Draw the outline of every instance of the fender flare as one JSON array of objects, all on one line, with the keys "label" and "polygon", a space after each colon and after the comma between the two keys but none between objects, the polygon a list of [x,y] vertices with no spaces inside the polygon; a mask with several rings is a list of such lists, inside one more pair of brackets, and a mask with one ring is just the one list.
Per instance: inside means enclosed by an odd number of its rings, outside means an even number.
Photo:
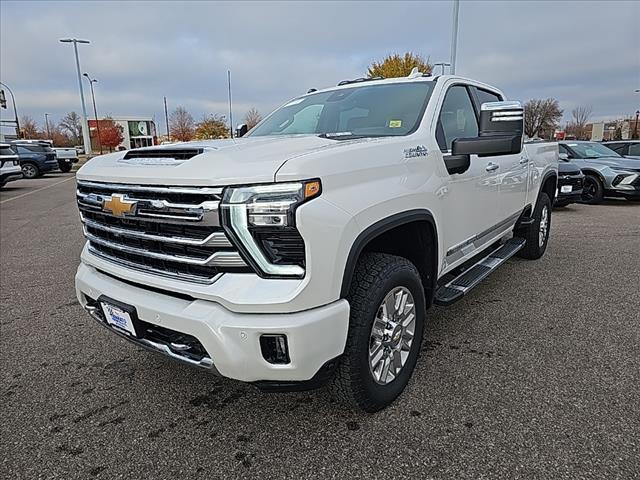
[{"label": "fender flare", "polygon": [[[551,177],[555,177],[555,183],[554,192],[557,187],[558,177],[558,173],[559,172],[551,170],[553,171],[548,171],[544,174],[540,183],[538,197],[543,190],[544,186],[549,179]],[[553,203],[553,198],[551,198],[551,199]],[[536,201],[537,203],[537,199],[536,197]]]},{"label": "fender flare", "polygon": [[584,168],[581,168],[581,171],[585,176],[588,175],[596,176],[601,182],[604,188],[606,186],[606,182],[604,176],[596,169],[588,167]]},{"label": "fender flare", "polygon": [[438,234],[434,217],[432,213],[426,209],[414,209],[397,213],[382,219],[369,226],[357,236],[350,249],[345,266],[341,285],[340,298],[345,298],[348,294],[358,258],[359,258],[365,246],[373,239],[382,234],[399,226],[416,221],[427,221],[433,228],[435,248],[431,256],[435,255],[432,265],[432,284],[427,287],[434,289],[436,285],[439,259],[438,247]]}]

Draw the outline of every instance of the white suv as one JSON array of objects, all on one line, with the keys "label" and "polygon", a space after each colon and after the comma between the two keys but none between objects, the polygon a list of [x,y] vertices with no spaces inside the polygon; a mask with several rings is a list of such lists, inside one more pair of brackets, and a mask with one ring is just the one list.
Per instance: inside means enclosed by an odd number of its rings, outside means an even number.
[{"label": "white suv", "polygon": [[23,177],[22,171],[18,157],[9,144],[0,143],[0,188],[5,186],[9,182],[17,180]]},{"label": "white suv", "polygon": [[243,138],[187,143],[119,152],[94,158],[79,170],[77,197],[87,241],[76,277],[77,299],[101,325],[139,345],[214,373],[274,390],[311,388],[328,381],[339,398],[364,411],[375,411],[389,404],[403,391],[416,364],[428,308],[434,303],[451,305],[516,252],[527,258],[539,258],[546,249],[550,228],[552,199],[556,188],[558,150],[555,144],[536,143],[522,146],[522,108],[490,85],[454,76],[431,77],[414,72],[409,77],[383,80],[359,80],[294,98],[265,119]]}]

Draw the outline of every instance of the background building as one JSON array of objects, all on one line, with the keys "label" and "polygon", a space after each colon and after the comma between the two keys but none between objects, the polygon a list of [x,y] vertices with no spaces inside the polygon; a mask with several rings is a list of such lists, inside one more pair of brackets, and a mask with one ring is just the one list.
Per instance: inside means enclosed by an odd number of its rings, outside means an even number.
[{"label": "background building", "polygon": [[[109,126],[111,121],[122,128],[122,141],[112,149],[127,149],[156,145],[158,144],[155,122],[151,118],[139,117],[118,117],[106,118],[99,119],[102,138],[104,135],[103,126]],[[95,120],[88,120],[93,151],[100,151],[100,145],[98,141],[96,122]]]}]

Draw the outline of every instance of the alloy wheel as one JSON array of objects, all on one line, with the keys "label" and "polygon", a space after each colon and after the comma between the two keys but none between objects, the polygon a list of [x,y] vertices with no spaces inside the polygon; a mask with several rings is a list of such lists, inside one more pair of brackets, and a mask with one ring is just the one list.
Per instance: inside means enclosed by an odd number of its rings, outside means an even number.
[{"label": "alloy wheel", "polygon": [[373,324],[369,341],[369,367],[374,380],[378,384],[385,385],[397,378],[408,359],[412,346],[415,334],[416,316],[415,301],[410,291],[404,287],[396,287],[387,294],[378,308]]}]

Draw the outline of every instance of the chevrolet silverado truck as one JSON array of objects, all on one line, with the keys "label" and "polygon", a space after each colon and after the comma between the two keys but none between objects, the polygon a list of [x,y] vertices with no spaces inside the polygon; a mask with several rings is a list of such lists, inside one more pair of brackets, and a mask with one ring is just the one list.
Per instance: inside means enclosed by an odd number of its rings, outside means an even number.
[{"label": "chevrolet silverado truck", "polygon": [[518,102],[506,101],[503,92],[486,84],[455,76],[432,77],[415,71],[405,78],[342,81],[337,87],[311,91],[284,104],[241,138],[194,142],[116,152],[94,158],[77,172],[77,199],[86,240],[76,278],[77,300],[100,325],[136,344],[211,373],[246,382],[271,391],[310,389],[327,383],[338,400],[370,413],[389,405],[405,388],[417,362],[429,306],[454,304],[514,254],[533,260],[542,256],[547,248],[558,169],[558,144],[540,143],[523,145],[523,110]]}]

